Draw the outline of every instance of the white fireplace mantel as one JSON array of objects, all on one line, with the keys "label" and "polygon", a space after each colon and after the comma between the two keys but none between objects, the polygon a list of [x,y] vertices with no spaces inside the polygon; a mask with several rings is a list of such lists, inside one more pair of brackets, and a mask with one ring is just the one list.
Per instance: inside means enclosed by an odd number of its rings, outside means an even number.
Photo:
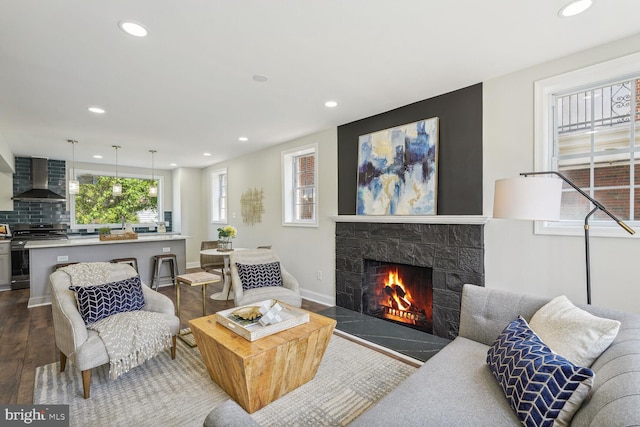
[{"label": "white fireplace mantel", "polygon": [[490,217],[475,215],[445,215],[423,216],[417,216],[361,215],[337,215],[329,217],[336,222],[384,223],[408,223],[431,224],[450,224],[473,225],[481,225],[487,223]]}]

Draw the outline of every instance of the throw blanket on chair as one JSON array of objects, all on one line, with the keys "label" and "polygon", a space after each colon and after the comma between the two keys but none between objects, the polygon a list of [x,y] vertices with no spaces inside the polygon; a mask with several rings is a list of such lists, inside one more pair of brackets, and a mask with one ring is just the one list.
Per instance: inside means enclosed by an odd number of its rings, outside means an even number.
[{"label": "throw blanket on chair", "polygon": [[172,345],[172,335],[169,327],[162,317],[161,313],[140,310],[114,314],[91,324],[87,328],[97,331],[104,343],[110,360],[110,378],[114,380],[131,369],[141,364]]},{"label": "throw blanket on chair", "polygon": [[[131,369],[141,364],[172,345],[172,336],[170,328],[161,313],[138,310],[113,314],[88,325],[87,328],[97,332],[104,343],[110,360],[110,378],[114,380]],[[97,286],[110,282],[110,262],[93,262],[73,264],[59,269],[69,275],[72,286],[86,287]]]},{"label": "throw blanket on chair", "polygon": [[94,286],[108,283],[110,278],[110,263],[106,262],[93,262],[89,263],[83,263],[73,264],[60,268],[59,270],[63,271],[70,276],[71,285],[76,286]]}]

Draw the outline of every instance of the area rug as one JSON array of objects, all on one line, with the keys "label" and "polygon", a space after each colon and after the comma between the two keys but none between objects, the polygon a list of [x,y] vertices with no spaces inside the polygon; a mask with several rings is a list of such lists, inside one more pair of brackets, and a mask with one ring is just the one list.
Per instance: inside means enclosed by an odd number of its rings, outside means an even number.
[{"label": "area rug", "polygon": [[[65,372],[59,373],[59,362],[37,368],[34,392],[34,404],[68,404],[70,408],[70,426],[86,425],[115,426],[129,425],[144,426],[201,426],[209,411],[230,397],[210,379],[197,348],[191,348],[180,341],[176,360],[170,360],[168,351],[137,367],[114,381],[108,379],[108,364],[92,370],[90,399],[83,400],[81,372],[69,363]],[[334,335],[331,340],[314,379],[253,414],[253,418],[262,426],[338,426],[347,424],[392,390],[417,368],[376,351]]]}]

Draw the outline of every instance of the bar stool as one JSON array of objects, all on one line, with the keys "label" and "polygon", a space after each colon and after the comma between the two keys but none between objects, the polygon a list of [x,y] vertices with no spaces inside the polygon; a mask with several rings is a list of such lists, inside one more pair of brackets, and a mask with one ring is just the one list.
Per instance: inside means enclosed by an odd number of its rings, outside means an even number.
[{"label": "bar stool", "polygon": [[[163,254],[159,255],[153,255],[153,272],[151,284],[151,289],[157,290],[159,286],[159,282],[164,278],[171,278],[172,284],[175,284],[177,268],[177,258],[175,254]],[[170,271],[170,276],[161,276],[161,271],[163,262],[169,263]]]},{"label": "bar stool", "polygon": [[127,258],[119,258],[113,259],[112,258],[111,263],[122,263],[131,265],[138,273],[138,269],[137,258],[133,257],[129,257]]}]

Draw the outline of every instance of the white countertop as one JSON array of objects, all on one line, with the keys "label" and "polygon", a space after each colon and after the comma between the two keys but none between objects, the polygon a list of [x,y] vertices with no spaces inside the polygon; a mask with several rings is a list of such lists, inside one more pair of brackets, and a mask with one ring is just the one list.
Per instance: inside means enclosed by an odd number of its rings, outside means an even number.
[{"label": "white countertop", "polygon": [[161,241],[182,240],[190,238],[190,236],[175,234],[149,233],[143,233],[138,235],[138,239],[104,241],[100,241],[98,236],[84,237],[86,236],[72,236],[67,240],[40,240],[28,241],[25,246],[25,249],[52,248],[59,247],[81,246],[100,245],[123,244],[140,243]]}]

